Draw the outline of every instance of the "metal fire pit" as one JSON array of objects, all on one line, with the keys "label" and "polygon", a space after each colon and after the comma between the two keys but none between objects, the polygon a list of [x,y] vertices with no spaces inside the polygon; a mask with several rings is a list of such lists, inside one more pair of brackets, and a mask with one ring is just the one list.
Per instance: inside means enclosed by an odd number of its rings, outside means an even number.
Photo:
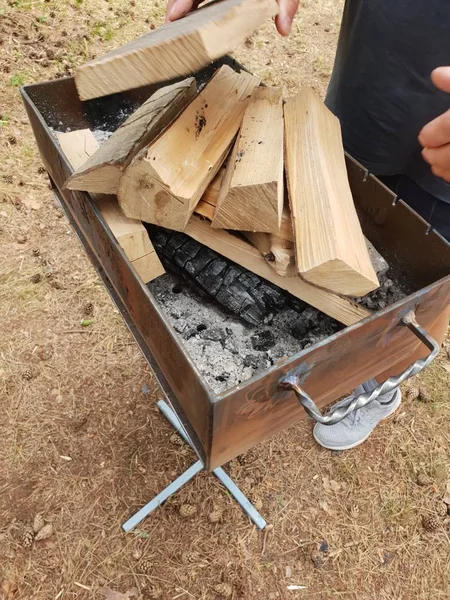
[{"label": "metal fire pit", "polygon": [[[352,158],[347,156],[347,166],[352,190],[365,234],[396,271],[402,273],[414,292],[403,300],[287,359],[220,395],[214,394],[202,377],[150,291],[140,280],[88,194],[63,189],[63,184],[72,171],[55,140],[50,128],[59,130],[118,126],[122,111],[139,107],[158,86],[152,86],[83,103],[79,101],[73,79],[67,78],[22,88],[22,95],[41,155],[55,190],[68,217],[166,394],[182,420],[201,459],[211,471],[305,416],[305,412],[298,400],[302,400],[312,414],[343,395],[357,385],[390,369],[408,375],[418,370],[423,364],[411,368],[412,356],[428,338],[415,326],[412,313],[425,330],[430,331],[450,301],[450,245],[434,231],[428,232],[427,224]],[[228,57],[195,75],[200,82],[206,81],[217,67],[225,62],[236,68],[241,68]],[[423,357],[430,353],[423,345]],[[292,389],[297,388],[299,399]]]}]

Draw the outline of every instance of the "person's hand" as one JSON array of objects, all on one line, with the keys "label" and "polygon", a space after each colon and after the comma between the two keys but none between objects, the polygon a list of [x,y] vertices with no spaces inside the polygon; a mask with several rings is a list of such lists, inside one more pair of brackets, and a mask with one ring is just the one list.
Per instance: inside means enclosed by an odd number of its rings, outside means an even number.
[{"label": "person's hand", "polygon": [[[447,112],[441,115],[426,125],[419,134],[419,140],[424,149],[422,153],[423,158],[431,165],[431,169],[434,175],[440,177],[450,183],[450,109]],[[432,80],[436,87],[445,92],[450,92],[450,67],[439,67],[432,72]]]},{"label": "person's hand", "polygon": [[[277,0],[279,7],[279,13],[274,20],[278,31],[281,35],[285,36],[289,35],[294,17],[298,9],[299,4],[299,0]],[[180,19],[188,13],[197,8],[205,0],[169,0],[167,5],[166,14],[166,23]]]}]

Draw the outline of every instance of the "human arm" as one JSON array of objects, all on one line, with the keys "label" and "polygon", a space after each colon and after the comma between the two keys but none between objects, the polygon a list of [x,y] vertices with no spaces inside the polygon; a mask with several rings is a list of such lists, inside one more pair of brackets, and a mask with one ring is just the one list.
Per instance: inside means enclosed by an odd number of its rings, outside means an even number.
[{"label": "human arm", "polygon": [[[432,173],[450,183],[450,110],[449,110],[426,125],[419,134],[419,141],[424,148],[422,152],[422,157],[431,165]],[[450,93],[450,67],[439,67],[432,72],[432,80],[436,87],[442,91]]]},{"label": "human arm", "polygon": [[[291,28],[293,19],[298,9],[299,4],[299,0],[277,0],[279,7],[279,13],[275,19],[275,23],[278,31],[281,35],[285,36],[289,35]],[[166,12],[166,22],[174,21],[179,19],[198,7],[204,0],[168,0]]]}]

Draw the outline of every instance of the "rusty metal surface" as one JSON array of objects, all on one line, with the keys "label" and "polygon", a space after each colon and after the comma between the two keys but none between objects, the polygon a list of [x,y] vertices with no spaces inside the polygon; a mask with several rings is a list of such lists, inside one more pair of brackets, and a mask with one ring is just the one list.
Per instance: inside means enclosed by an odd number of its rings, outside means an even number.
[{"label": "rusty metal surface", "polygon": [[[442,311],[450,302],[450,245],[434,232],[428,235],[423,221],[401,201],[395,202],[395,196],[349,156],[347,162],[350,182],[365,234],[397,271],[403,273],[411,286],[412,294],[400,302],[292,357],[220,396],[214,395],[201,376],[149,290],[140,281],[88,194],[63,190],[63,183],[71,172],[49,128],[110,128],[119,125],[120,116],[112,123],[111,115],[122,115],[148,98],[155,86],[84,103],[78,100],[72,78],[28,86],[21,91],[43,160],[66,212],[94,264],[165,391],[192,436],[197,451],[209,468],[215,468],[304,416],[293,394],[279,390],[279,379],[294,368],[303,368],[305,375],[305,389],[323,406],[366,378],[373,377],[415,351],[414,340],[396,326],[409,310],[415,310],[420,324],[431,328]],[[206,81],[218,63],[199,73],[199,81]],[[224,59],[230,64],[237,65],[230,59]]]}]

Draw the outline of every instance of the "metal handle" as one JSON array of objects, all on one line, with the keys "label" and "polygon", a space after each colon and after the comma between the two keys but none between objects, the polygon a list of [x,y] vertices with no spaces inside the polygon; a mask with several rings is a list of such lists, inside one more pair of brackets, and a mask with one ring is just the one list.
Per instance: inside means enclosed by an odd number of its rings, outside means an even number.
[{"label": "metal handle", "polygon": [[295,392],[298,400],[310,417],[325,425],[332,425],[341,421],[351,413],[368,405],[379,397],[392,391],[409,378],[415,376],[428,366],[439,353],[440,348],[437,342],[417,323],[414,312],[410,311],[401,321],[401,325],[407,326],[412,333],[425,345],[431,350],[430,354],[425,358],[416,361],[404,370],[402,374],[389,378],[384,382],[378,385],[373,391],[363,393],[355,397],[346,405],[340,405],[330,409],[324,416],[310,396],[300,387],[299,375],[295,373],[288,374],[281,380],[280,385],[283,389],[289,389]]}]

